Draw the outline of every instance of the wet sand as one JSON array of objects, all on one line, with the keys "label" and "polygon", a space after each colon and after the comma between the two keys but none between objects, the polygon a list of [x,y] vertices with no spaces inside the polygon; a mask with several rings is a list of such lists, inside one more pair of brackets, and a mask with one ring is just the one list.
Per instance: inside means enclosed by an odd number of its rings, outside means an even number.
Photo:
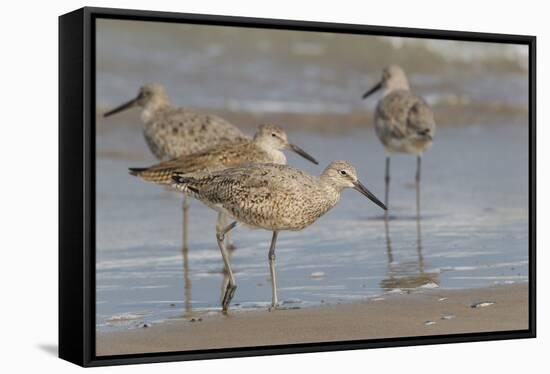
[{"label": "wet sand", "polygon": [[[359,304],[331,305],[315,308],[278,310],[273,312],[257,311],[231,313],[227,316],[220,314],[199,314],[183,319],[169,321],[149,327],[117,332],[102,332],[97,335],[97,356],[138,353],[178,351],[219,348],[367,339],[494,331],[523,330],[528,328],[528,284],[519,284],[467,290],[429,290],[410,294],[388,295]],[[489,304],[475,308],[471,305],[485,302]]]}]

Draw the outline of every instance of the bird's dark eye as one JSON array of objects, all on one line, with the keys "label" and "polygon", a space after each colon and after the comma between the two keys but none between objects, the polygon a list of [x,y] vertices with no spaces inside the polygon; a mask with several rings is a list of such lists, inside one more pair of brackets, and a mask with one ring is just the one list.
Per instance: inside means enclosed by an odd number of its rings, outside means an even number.
[{"label": "bird's dark eye", "polygon": [[272,137],[276,137],[277,135],[274,133],[272,133]]},{"label": "bird's dark eye", "polygon": [[340,170],[340,174],[343,175],[347,175],[346,171],[344,170]]}]

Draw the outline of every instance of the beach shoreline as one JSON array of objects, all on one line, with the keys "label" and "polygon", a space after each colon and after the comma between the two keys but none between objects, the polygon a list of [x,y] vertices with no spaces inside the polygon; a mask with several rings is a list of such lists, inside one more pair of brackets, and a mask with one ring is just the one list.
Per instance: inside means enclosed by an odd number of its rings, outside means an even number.
[{"label": "beach shoreline", "polygon": [[[372,109],[352,110],[348,112],[291,112],[279,111],[257,112],[246,110],[223,108],[201,107],[189,107],[190,110],[217,115],[245,130],[253,132],[260,123],[274,123],[292,129],[313,133],[333,135],[338,134],[346,134],[357,130],[373,128],[374,113]],[[481,105],[459,103],[442,103],[433,106],[438,127],[462,127],[466,124],[485,125],[501,125],[505,123],[526,123],[528,119],[528,111],[524,106],[500,103],[496,103]],[[140,120],[136,111],[122,112],[109,120],[110,126],[114,123],[120,126],[135,126]],[[102,117],[103,113],[112,107],[103,105],[97,108],[96,116],[99,131],[104,130],[102,126],[105,122]]]},{"label": "beach shoreline", "polygon": [[181,319],[168,320],[162,323],[131,330],[96,333],[96,356],[241,347],[342,341],[483,332],[525,330],[529,327],[528,293],[530,289],[526,283],[465,290],[431,289],[396,295],[389,294],[371,299],[364,303],[330,305],[300,309],[285,309],[273,311],[239,311],[224,315],[220,313],[200,313]]}]

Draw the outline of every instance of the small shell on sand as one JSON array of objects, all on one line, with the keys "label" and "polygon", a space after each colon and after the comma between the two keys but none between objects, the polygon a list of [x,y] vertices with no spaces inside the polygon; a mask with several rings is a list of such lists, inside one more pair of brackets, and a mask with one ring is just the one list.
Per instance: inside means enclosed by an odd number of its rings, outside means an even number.
[{"label": "small shell on sand", "polygon": [[425,325],[427,326],[436,324],[436,322],[428,320],[429,321],[425,321],[424,324]]},{"label": "small shell on sand", "polygon": [[441,318],[441,320],[450,320],[456,318],[456,316],[454,315],[443,315]]},{"label": "small shell on sand", "polygon": [[446,297],[442,297],[437,300],[440,301],[440,302],[448,300],[448,298]]},{"label": "small shell on sand", "polygon": [[480,302],[472,304],[470,307],[473,308],[481,308],[490,306],[495,304],[495,302],[487,301],[483,301],[485,302]]}]

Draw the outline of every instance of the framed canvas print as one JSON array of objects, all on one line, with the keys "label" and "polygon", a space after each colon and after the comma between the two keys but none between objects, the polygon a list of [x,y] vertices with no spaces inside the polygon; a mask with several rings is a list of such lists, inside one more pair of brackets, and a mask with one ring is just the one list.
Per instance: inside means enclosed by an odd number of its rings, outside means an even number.
[{"label": "framed canvas print", "polygon": [[59,254],[59,353],[62,358],[83,366],[120,364],[535,337],[535,36],[510,35],[95,8],[82,8],[59,18],[60,211]]}]

